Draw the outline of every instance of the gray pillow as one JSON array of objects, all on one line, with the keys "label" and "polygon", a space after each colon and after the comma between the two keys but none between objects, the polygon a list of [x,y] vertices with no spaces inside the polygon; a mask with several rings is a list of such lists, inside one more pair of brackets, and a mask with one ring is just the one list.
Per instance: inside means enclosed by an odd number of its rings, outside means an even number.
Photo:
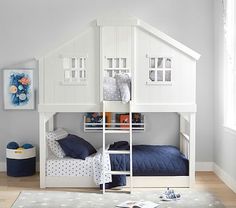
[{"label": "gray pillow", "polygon": [[59,128],[59,129],[47,133],[46,136],[48,143],[48,145],[51,150],[51,151],[56,157],[61,158],[65,157],[65,154],[63,150],[60,146],[56,140],[59,140],[64,138],[68,136],[68,133],[63,129]]},{"label": "gray pillow", "polygon": [[120,101],[121,99],[120,92],[116,84],[116,79],[112,77],[104,77],[103,94],[103,96],[104,100],[109,101]]},{"label": "gray pillow", "polygon": [[117,85],[120,91],[121,97],[122,102],[125,103],[129,102],[131,97],[130,89],[131,87],[131,79],[129,75],[130,74],[124,73],[122,74],[117,74],[115,77]]}]

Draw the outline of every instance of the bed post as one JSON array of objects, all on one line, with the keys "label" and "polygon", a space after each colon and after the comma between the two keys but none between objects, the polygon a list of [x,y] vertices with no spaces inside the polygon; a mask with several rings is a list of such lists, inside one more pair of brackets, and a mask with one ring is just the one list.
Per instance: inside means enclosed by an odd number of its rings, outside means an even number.
[{"label": "bed post", "polygon": [[44,188],[46,187],[45,178],[45,174],[46,156],[46,140],[45,136],[46,128],[46,123],[45,114],[41,112],[39,116],[40,119],[39,124],[40,132],[39,130],[40,136],[40,188]]},{"label": "bed post", "polygon": [[190,113],[190,150],[189,167],[189,171],[190,183],[190,187],[193,187],[195,183],[195,135],[196,129],[195,131],[196,125],[195,127],[196,119],[196,113]]},{"label": "bed post", "polygon": [[184,123],[181,112],[179,115],[181,116],[179,116],[180,128],[179,141],[180,149],[181,153],[184,153],[184,149],[183,147],[184,143],[183,145],[182,131],[183,133],[185,129],[184,128]]},{"label": "bed post", "polygon": [[48,121],[48,130],[50,131],[54,131],[54,117],[52,114],[52,116]]}]

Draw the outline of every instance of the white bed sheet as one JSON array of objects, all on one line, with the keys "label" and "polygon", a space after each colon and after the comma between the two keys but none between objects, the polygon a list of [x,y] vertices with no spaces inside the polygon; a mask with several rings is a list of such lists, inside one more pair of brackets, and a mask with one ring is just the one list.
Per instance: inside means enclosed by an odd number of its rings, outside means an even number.
[{"label": "white bed sheet", "polygon": [[84,160],[71,158],[69,157],[62,158],[58,158],[52,155],[51,154],[48,158],[46,165],[46,176],[93,176],[93,159],[94,155],[92,155],[88,157]]},{"label": "white bed sheet", "polygon": [[[49,153],[48,158],[46,164],[46,176],[84,176],[93,177],[95,184],[99,185],[103,183],[102,156],[102,148],[100,148],[95,154],[91,155],[84,160],[71,158],[71,157],[58,158],[54,155]],[[111,167],[109,154],[105,152],[105,160],[104,167],[106,173],[107,171],[111,171]],[[108,183],[112,181],[112,179],[111,174],[105,173],[105,183]]]}]

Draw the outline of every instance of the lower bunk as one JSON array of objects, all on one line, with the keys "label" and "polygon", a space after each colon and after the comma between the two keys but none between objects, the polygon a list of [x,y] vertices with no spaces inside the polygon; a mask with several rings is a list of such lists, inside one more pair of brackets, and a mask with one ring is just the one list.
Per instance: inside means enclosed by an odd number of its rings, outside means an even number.
[{"label": "lower bunk", "polygon": [[[132,156],[133,160],[133,187],[189,187],[190,182],[189,177],[189,161],[179,149],[173,146],[165,145],[133,145],[133,152]],[[59,158],[53,155],[49,155],[46,163],[45,186],[48,187],[84,187],[99,188],[99,184],[102,184],[102,173],[101,169],[102,165],[102,153],[100,149],[96,153],[84,158],[86,160],[76,159],[69,157]],[[121,154],[110,154],[106,160],[105,169],[115,171],[129,171],[129,155]],[[106,188],[125,187],[129,187],[129,183],[130,179],[129,176],[119,175],[113,175],[107,174],[105,180],[106,184]],[[128,150],[129,146],[127,142],[117,142],[109,146],[109,150],[115,151],[116,150]]]}]

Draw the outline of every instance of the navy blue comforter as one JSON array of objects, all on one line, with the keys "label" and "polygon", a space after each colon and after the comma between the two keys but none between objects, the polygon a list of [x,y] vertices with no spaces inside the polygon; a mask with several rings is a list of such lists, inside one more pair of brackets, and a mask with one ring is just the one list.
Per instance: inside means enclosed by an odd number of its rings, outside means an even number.
[{"label": "navy blue comforter", "polygon": [[[179,149],[173,146],[165,145],[133,145],[133,175],[136,176],[187,176],[189,173],[189,164],[188,159],[186,159],[184,155],[179,151]],[[114,155],[110,155],[111,165],[111,169],[115,171],[129,171],[129,155],[120,155],[122,154]],[[113,175],[112,178],[112,183],[106,184],[106,188],[110,188],[118,186],[122,186],[126,185],[126,176],[122,175]],[[109,150],[128,150],[129,146],[128,142],[119,141],[110,146]]]}]

